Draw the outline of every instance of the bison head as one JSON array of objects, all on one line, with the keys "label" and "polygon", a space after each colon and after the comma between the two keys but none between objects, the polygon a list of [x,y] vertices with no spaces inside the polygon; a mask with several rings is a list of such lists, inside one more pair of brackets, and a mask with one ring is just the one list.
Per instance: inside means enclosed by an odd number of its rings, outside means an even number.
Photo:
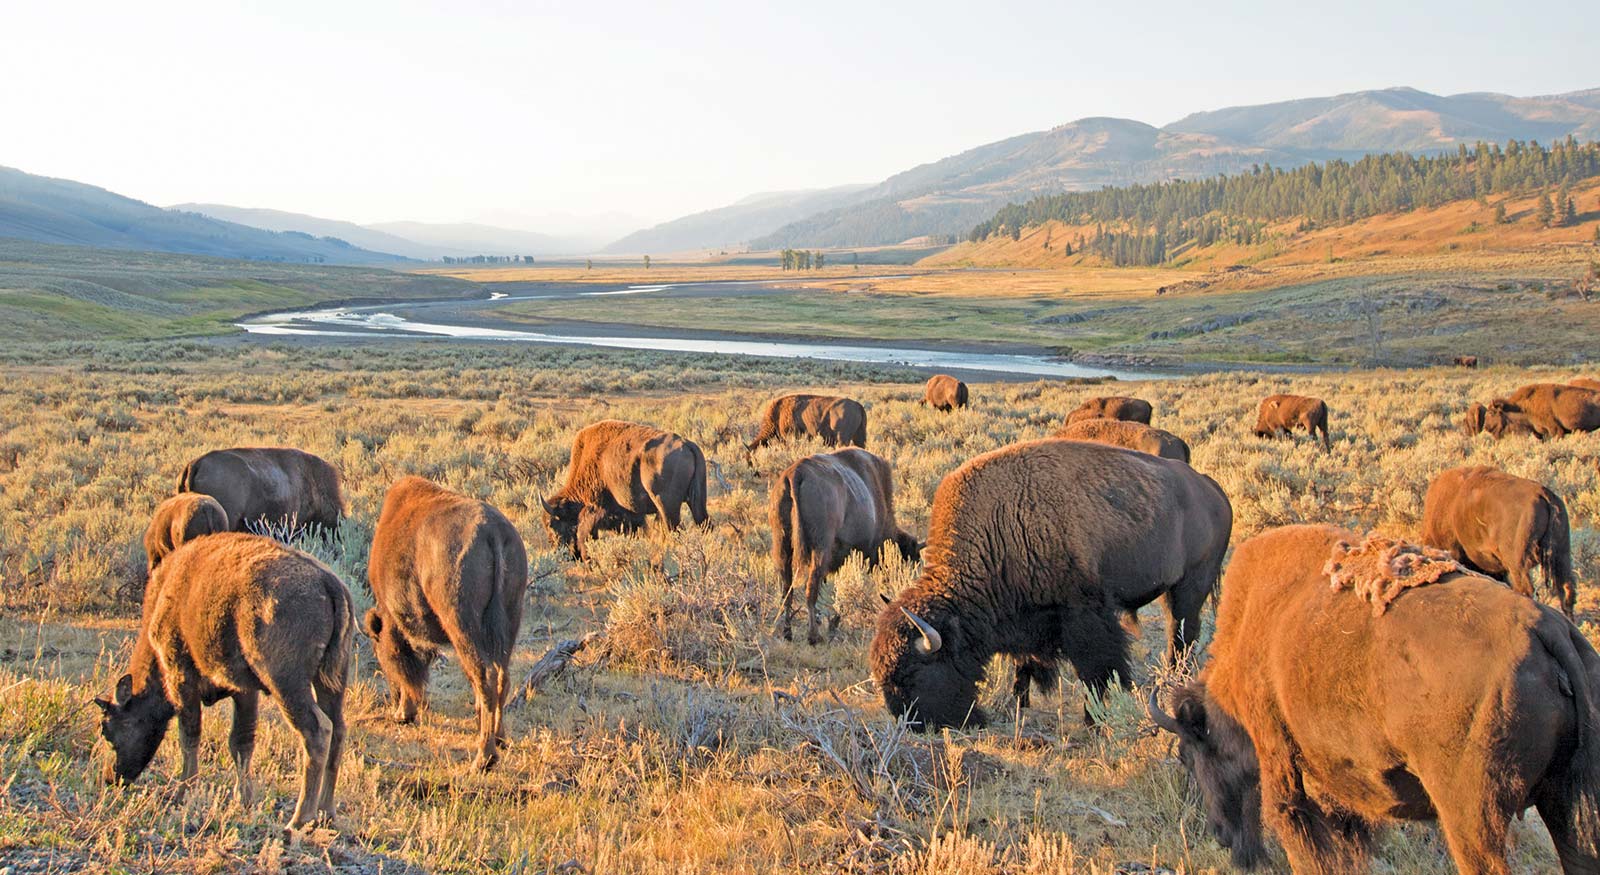
[{"label": "bison head", "polygon": [[882,693],[889,712],[896,717],[905,716],[913,727],[923,730],[951,727],[981,727],[987,719],[976,703],[978,682],[983,671],[970,654],[974,649],[963,638],[959,620],[955,616],[919,606],[928,616],[927,620],[898,602],[887,605],[879,616],[869,655],[872,674]]},{"label": "bison head", "polygon": [[1504,399],[1496,399],[1489,404],[1484,413],[1483,430],[1498,438],[1511,434],[1536,434],[1525,412],[1517,405]]},{"label": "bison head", "polygon": [[1252,870],[1266,858],[1261,827],[1259,767],[1252,742],[1242,726],[1224,712],[1208,697],[1204,683],[1197,681],[1179,689],[1174,698],[1175,716],[1162,711],[1155,691],[1149,699],[1149,713],[1157,726],[1179,737],[1179,757],[1199,786],[1210,830],[1219,843],[1230,850],[1235,867]]},{"label": "bison head", "polygon": [[133,677],[125,673],[118,681],[112,699],[96,698],[93,703],[102,710],[101,735],[110,743],[115,757],[106,763],[102,776],[105,783],[131,782],[139,777],[153,758],[163,740],[175,710],[159,687],[150,686],[136,694],[133,689]]},{"label": "bison head", "polygon": [[551,537],[552,544],[570,549],[575,557],[581,558],[578,546],[578,528],[584,505],[580,500],[568,498],[558,498],[553,501],[541,498],[541,503],[546,514],[546,525]]},{"label": "bison head", "polygon": [[901,531],[896,533],[894,542],[903,559],[912,562],[919,562],[924,544],[908,533]]}]

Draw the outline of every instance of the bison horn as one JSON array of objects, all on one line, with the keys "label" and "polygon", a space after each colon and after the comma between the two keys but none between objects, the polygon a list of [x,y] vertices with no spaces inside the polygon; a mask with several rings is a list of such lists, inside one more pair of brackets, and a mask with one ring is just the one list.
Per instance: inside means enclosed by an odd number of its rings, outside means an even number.
[{"label": "bison horn", "polygon": [[553,515],[555,512],[555,507],[545,497],[541,495],[540,500],[542,506],[546,513]]},{"label": "bison horn", "polygon": [[1181,737],[1187,737],[1184,729],[1177,719],[1163,710],[1159,702],[1159,689],[1152,689],[1147,704],[1147,710],[1152,720],[1158,727]]},{"label": "bison horn", "polygon": [[942,648],[942,638],[939,632],[929,623],[903,607],[902,611],[906,616],[922,634],[922,640],[917,643],[917,650],[924,655],[931,655]]}]

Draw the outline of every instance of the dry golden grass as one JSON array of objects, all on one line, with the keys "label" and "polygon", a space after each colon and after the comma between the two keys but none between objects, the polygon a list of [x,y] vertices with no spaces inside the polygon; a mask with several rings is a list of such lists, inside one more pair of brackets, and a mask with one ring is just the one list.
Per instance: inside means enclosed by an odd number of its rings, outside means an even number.
[{"label": "dry golden grass", "polygon": [[[917,569],[895,562],[869,574],[858,561],[835,575],[827,596],[845,617],[836,640],[815,648],[771,638],[776,602],[764,513],[767,479],[811,446],[767,446],[747,470],[739,447],[758,402],[780,388],[844,388],[869,404],[872,449],[893,463],[902,524],[923,533],[938,479],[974,453],[1049,433],[1092,388],[1048,383],[973,385],[973,407],[945,416],[916,405],[922,386],[852,369],[591,352],[459,348],[189,348],[58,351],[9,362],[0,400],[0,865],[17,871],[687,872],[1082,873],[1227,871],[1226,856],[1208,836],[1169,744],[1143,718],[1139,695],[1111,695],[1099,729],[1081,725],[1082,693],[1072,682],[1027,713],[1011,712],[1006,678],[992,678],[983,698],[999,719],[987,732],[911,736],[888,720],[863,667],[876,592],[906,586]],[[332,562],[365,606],[365,549],[385,486],[404,473],[418,473],[500,505],[529,542],[532,580],[514,671],[517,678],[553,641],[603,631],[574,667],[509,718],[511,747],[496,773],[466,773],[474,727],[470,694],[451,659],[434,671],[432,708],[415,727],[386,722],[383,683],[364,639],[347,712],[353,728],[339,794],[339,829],[285,844],[278,831],[297,783],[295,735],[269,715],[255,759],[265,800],[241,811],[226,773],[226,707],[208,710],[200,780],[181,801],[175,797],[176,747],[170,742],[136,786],[105,791],[92,780],[97,721],[87,703],[119,674],[136,621],[143,522],[188,457],[206,448],[244,444],[294,444],[328,457],[346,477],[350,508],[343,555]],[[1565,496],[1573,519],[1584,628],[1594,638],[1600,556],[1600,434],[1547,443],[1462,437],[1451,422],[1467,400],[1573,372],[1484,369],[1283,376],[1219,375],[1123,387],[1155,404],[1155,422],[1190,441],[1196,467],[1215,476],[1234,500],[1237,539],[1283,523],[1318,520],[1412,534],[1428,478],[1445,467],[1479,461],[1543,480]],[[712,525],[664,537],[603,539],[584,567],[551,550],[539,521],[537,496],[559,479],[573,433],[604,415],[652,423],[698,440],[727,482],[711,484]],[[1326,397],[1332,406],[1333,452],[1324,456],[1307,441],[1261,442],[1248,433],[1256,399],[1284,389]],[[1436,832],[1424,824],[1393,833],[1382,849],[1394,872],[1451,872]],[[1550,871],[1554,861],[1535,815],[1516,826],[1515,871]],[[1150,682],[1163,623],[1154,618],[1140,632],[1139,681]]]}]

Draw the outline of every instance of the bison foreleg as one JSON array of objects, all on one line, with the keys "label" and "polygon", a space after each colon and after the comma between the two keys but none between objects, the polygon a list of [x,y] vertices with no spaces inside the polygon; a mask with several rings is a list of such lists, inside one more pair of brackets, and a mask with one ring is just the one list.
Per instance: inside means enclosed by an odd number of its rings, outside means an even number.
[{"label": "bison foreleg", "polygon": [[[1114,679],[1126,688],[1131,686],[1127,655],[1127,635],[1121,624],[1119,612],[1108,610],[1098,613],[1065,611],[1060,640],[1063,654],[1073,666],[1081,682],[1085,684],[1091,697],[1099,698]],[[1094,722],[1086,707],[1085,724]]]}]

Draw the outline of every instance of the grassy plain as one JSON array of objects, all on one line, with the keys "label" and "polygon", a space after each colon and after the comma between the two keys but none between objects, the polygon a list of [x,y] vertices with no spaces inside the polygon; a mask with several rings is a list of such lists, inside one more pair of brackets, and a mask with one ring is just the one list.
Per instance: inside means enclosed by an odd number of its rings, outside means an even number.
[{"label": "grassy plain", "polygon": [[[901,371],[818,364],[484,345],[230,346],[170,343],[13,348],[5,351],[0,420],[0,864],[15,871],[520,872],[1206,873],[1227,871],[1226,855],[1209,837],[1169,744],[1142,718],[1139,694],[1110,697],[1101,729],[1081,725],[1082,693],[1072,681],[1030,712],[1012,713],[998,673],[983,691],[998,723],[985,732],[908,736],[886,718],[863,661],[878,591],[904,587],[916,570],[896,563],[869,574],[857,563],[837,574],[827,596],[845,617],[837,638],[815,649],[769,636],[776,601],[764,509],[769,478],[810,446],[768,446],[747,470],[739,447],[759,400],[782,389],[844,389],[868,403],[872,449],[892,462],[902,525],[921,534],[938,479],[973,454],[1050,432],[1083,396],[1105,390],[1059,383],[974,385],[974,407],[944,416],[916,405],[921,386]],[[364,638],[360,642],[338,828],[286,844],[279,834],[295,785],[295,737],[269,713],[255,759],[265,799],[242,811],[227,780],[225,707],[208,711],[200,781],[179,799],[172,741],[136,786],[104,791],[93,780],[97,720],[87,703],[120,673],[135,626],[143,562],[137,545],[150,508],[171,490],[181,463],[206,448],[281,443],[320,453],[343,471],[351,514],[337,568],[365,606],[365,553],[384,488],[405,472],[427,476],[501,506],[529,542],[532,578],[514,676],[556,640],[603,632],[568,672],[509,718],[511,749],[496,773],[466,774],[473,725],[470,697],[452,659],[434,671],[432,710],[414,727],[386,723],[383,684]],[[1274,525],[1313,520],[1413,534],[1428,479],[1443,468],[1476,461],[1542,480],[1565,496],[1572,519],[1585,634],[1600,638],[1600,434],[1546,442],[1462,437],[1452,425],[1465,403],[1534,379],[1568,379],[1574,370],[1492,368],[1319,374],[1314,376],[1216,375],[1122,387],[1155,403],[1155,422],[1190,440],[1196,468],[1215,476],[1234,501],[1236,541]],[[652,423],[698,440],[719,469],[711,488],[712,525],[662,538],[605,538],[587,566],[552,551],[539,521],[538,496],[560,478],[573,433],[606,415]],[[1284,389],[1325,396],[1332,406],[1334,450],[1325,456],[1305,441],[1261,442],[1247,431],[1256,400]],[[1435,829],[1421,825],[1394,832],[1381,848],[1393,872],[1452,872]],[[1515,872],[1550,871],[1554,863],[1536,815],[1516,825]],[[1149,610],[1137,658],[1140,684],[1150,683],[1162,622]]]}]

